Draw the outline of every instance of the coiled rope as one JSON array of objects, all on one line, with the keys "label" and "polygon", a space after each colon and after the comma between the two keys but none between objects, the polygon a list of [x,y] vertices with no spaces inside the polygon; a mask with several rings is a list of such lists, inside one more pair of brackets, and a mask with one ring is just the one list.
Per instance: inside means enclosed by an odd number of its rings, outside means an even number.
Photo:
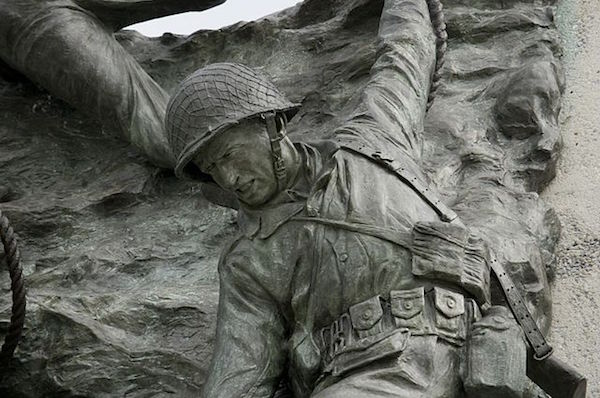
[{"label": "coiled rope", "polygon": [[20,263],[20,255],[15,234],[7,218],[0,209],[0,236],[4,249],[6,262],[11,281],[12,299],[12,314],[10,323],[6,337],[0,353],[0,362],[6,362],[11,358],[17,346],[21,336],[23,328],[26,309],[26,294],[24,284],[24,280]]},{"label": "coiled rope", "polygon": [[433,103],[437,91],[441,83],[441,69],[444,63],[447,46],[448,35],[446,29],[445,17],[443,10],[443,6],[440,0],[426,0],[428,7],[433,27],[436,37],[436,60],[435,71],[432,80],[426,109],[429,110]]}]

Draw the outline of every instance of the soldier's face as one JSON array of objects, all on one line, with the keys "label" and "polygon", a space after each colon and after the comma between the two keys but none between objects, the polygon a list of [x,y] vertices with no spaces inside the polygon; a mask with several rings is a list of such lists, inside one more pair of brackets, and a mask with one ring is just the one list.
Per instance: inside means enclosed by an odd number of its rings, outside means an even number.
[{"label": "soldier's face", "polygon": [[250,206],[255,207],[265,203],[277,193],[277,182],[273,168],[270,145],[265,125],[259,121],[248,121],[231,128],[214,139],[199,153],[194,162],[203,172],[210,175],[220,187],[233,193],[242,202]]}]

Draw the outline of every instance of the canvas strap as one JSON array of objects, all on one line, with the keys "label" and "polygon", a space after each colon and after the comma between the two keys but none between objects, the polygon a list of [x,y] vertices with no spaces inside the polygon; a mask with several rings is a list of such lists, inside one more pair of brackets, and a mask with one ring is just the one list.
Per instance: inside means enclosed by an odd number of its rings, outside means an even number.
[{"label": "canvas strap", "polygon": [[277,180],[278,187],[278,191],[284,189],[287,183],[287,177],[285,165],[282,154],[281,142],[285,136],[278,131],[275,120],[276,116],[276,112],[268,112],[261,115],[265,122],[270,142],[272,159],[274,172]]},{"label": "canvas strap", "polygon": [[541,361],[552,355],[553,349],[547,342],[544,336],[537,326],[537,325],[526,305],[524,300],[511,278],[502,265],[492,254],[491,267],[499,282],[509,305],[515,317],[525,334],[526,338],[534,352],[534,359]]}]

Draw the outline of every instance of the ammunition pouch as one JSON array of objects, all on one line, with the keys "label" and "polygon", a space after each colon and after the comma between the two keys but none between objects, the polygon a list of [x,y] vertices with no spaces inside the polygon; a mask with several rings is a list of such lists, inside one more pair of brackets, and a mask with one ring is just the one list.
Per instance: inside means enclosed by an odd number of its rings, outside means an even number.
[{"label": "ammunition pouch", "polygon": [[500,306],[494,306],[489,309],[484,318],[474,324],[467,351],[467,364],[463,382],[468,398],[522,398],[527,385],[526,367],[527,361],[527,348],[524,334],[508,309]]},{"label": "ammunition pouch", "polygon": [[490,302],[490,257],[488,249],[483,240],[471,233],[464,226],[440,222],[419,222],[413,227],[411,248],[412,254],[412,275],[428,279],[441,280],[460,287],[473,296],[481,306]]},{"label": "ammunition pouch", "polygon": [[466,342],[468,328],[473,319],[478,317],[479,311],[475,302],[460,293],[437,287],[426,292],[423,286],[415,289],[390,291],[389,300],[376,296],[350,307],[348,312],[343,314],[330,325],[320,330],[317,340],[320,346],[323,360],[323,372],[337,377],[351,370],[359,368],[377,360],[403,352],[411,336],[424,335],[436,335],[451,344],[462,347]]}]

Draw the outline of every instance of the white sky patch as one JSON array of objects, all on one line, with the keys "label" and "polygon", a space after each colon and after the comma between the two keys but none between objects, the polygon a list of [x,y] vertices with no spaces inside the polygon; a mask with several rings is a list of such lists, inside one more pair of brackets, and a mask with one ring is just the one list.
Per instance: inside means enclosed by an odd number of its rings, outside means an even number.
[{"label": "white sky patch", "polygon": [[257,1],[241,0],[228,0],[223,4],[202,12],[190,12],[156,19],[132,25],[126,28],[135,30],[147,36],[153,37],[160,36],[166,32],[188,35],[200,29],[218,29],[235,23],[241,21],[251,21],[295,5],[302,0],[261,0]]}]

